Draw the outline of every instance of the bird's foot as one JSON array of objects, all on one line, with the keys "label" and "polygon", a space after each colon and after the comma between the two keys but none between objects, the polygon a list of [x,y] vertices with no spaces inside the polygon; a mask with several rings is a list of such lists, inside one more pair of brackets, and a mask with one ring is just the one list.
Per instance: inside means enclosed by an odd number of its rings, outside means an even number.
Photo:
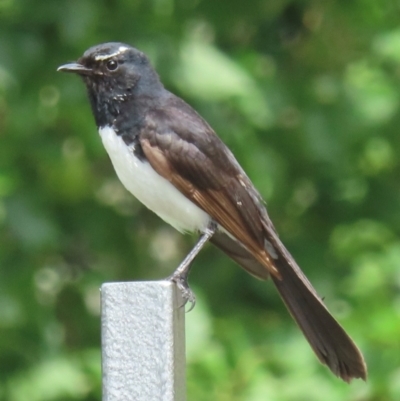
[{"label": "bird's foot", "polygon": [[194,293],[190,288],[188,284],[188,281],[187,274],[180,274],[175,272],[167,279],[169,280],[176,283],[177,286],[181,293],[184,303],[180,306],[183,307],[189,302],[191,303],[190,308],[186,311],[189,312],[195,307],[196,302],[196,298]]}]

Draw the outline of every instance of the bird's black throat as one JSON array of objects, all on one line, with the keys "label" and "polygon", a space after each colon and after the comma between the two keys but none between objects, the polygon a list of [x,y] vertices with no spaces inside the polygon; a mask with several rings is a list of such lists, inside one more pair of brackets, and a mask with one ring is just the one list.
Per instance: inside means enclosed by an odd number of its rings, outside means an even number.
[{"label": "bird's black throat", "polygon": [[128,88],[125,84],[123,87],[115,86],[115,82],[110,82],[102,77],[97,77],[93,76],[89,77],[83,77],[86,85],[89,98],[96,124],[98,128],[106,126],[113,126],[115,120],[122,115],[124,110],[131,112],[134,108],[134,95],[133,90],[134,86]]},{"label": "bird's black throat", "polygon": [[139,139],[140,132],[143,126],[143,111],[148,108],[151,101],[144,102],[141,98],[138,99],[134,90],[134,86],[124,88],[108,90],[107,85],[103,82],[97,82],[91,78],[90,82],[86,82],[87,89],[92,109],[96,124],[99,129],[109,126],[115,131],[116,135],[121,136],[127,146],[132,147],[134,155],[141,161],[146,160]]}]

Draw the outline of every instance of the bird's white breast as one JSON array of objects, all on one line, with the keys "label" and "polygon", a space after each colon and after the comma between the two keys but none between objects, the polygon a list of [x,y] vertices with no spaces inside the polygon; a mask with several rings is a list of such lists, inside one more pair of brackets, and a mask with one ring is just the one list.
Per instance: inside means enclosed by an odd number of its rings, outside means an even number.
[{"label": "bird's white breast", "polygon": [[99,129],[99,133],[102,139],[103,145],[108,153],[118,177],[127,190],[133,194],[138,200],[164,220],[181,232],[186,231],[204,231],[210,220],[210,216],[189,200],[168,181],[155,172],[148,162],[139,160],[134,154],[132,146],[127,146],[121,137],[117,135],[111,127],[107,126]]}]

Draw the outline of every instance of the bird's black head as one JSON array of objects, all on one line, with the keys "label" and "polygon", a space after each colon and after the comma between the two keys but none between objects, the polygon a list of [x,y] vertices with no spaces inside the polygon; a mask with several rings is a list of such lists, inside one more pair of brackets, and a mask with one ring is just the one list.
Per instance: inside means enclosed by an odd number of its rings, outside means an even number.
[{"label": "bird's black head", "polygon": [[112,123],[128,103],[134,108],[135,99],[156,97],[164,89],[158,76],[151,65],[146,55],[138,50],[126,44],[113,42],[99,45],[89,48],[77,62],[59,66],[58,71],[76,73],[82,77],[86,85],[97,125],[102,126]]}]

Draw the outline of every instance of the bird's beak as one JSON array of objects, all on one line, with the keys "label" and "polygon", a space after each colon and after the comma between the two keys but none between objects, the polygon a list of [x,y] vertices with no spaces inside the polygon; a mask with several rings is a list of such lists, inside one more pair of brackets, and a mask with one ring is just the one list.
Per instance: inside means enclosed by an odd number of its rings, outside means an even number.
[{"label": "bird's beak", "polygon": [[58,67],[57,71],[67,72],[74,73],[81,75],[89,75],[93,72],[92,69],[86,67],[79,63],[74,62],[76,63],[71,63],[65,64],[59,67]]}]

